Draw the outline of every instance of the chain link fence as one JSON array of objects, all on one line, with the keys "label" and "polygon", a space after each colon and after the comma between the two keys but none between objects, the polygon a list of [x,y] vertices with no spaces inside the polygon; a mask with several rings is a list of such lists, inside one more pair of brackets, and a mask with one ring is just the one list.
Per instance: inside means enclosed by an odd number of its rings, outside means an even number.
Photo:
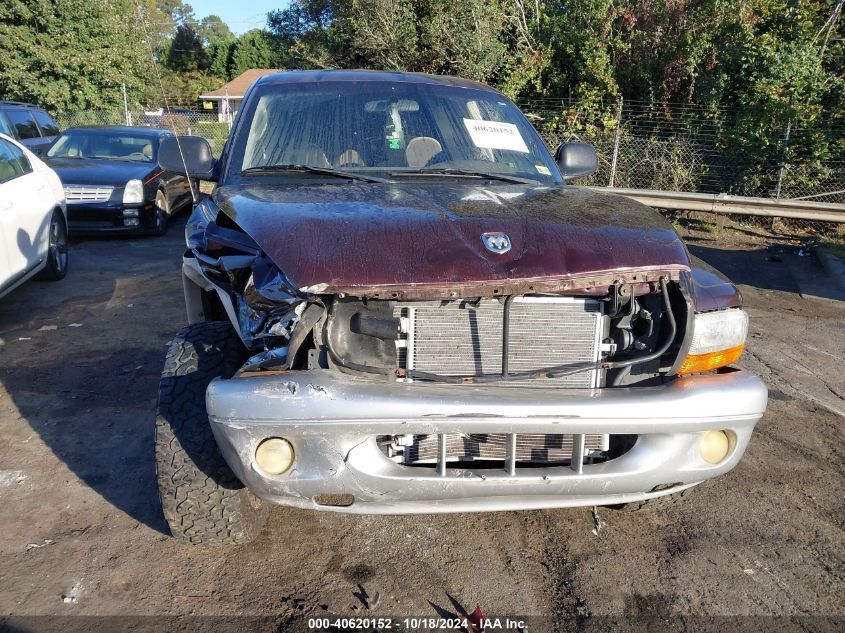
[{"label": "chain link fence", "polygon": [[[829,129],[798,130],[788,122],[781,132],[777,130],[763,142],[742,145],[739,141],[744,118],[742,112],[700,106],[635,102],[624,102],[589,105],[568,99],[540,99],[518,103],[551,150],[570,139],[594,144],[599,158],[596,174],[578,183],[598,186],[708,193],[728,193],[736,195],[786,199],[810,199],[822,202],[845,202],[845,156],[831,152],[832,157],[822,162],[815,158],[812,144],[823,142],[834,148],[842,146],[843,130]],[[192,134],[208,138],[216,155],[220,153],[231,129],[231,122],[219,120],[217,113],[179,109],[170,111],[108,110],[69,112],[55,116],[61,128],[97,125],[131,125],[168,128],[179,134]],[[845,225],[802,220],[770,219],[748,216],[733,216],[730,221],[744,226],[793,235],[821,235],[842,239],[845,235]],[[721,219],[713,223],[720,228],[726,223]]]},{"label": "chain link fence", "polygon": [[[624,188],[740,195],[777,199],[803,199],[835,203],[845,202],[845,129],[824,128],[824,116],[816,129],[796,129],[788,120],[782,129],[771,128],[765,136],[748,129],[748,117],[741,111],[700,106],[621,101],[614,104],[587,104],[566,99],[540,99],[519,103],[550,149],[572,139],[594,144],[598,157],[598,170],[583,184]],[[748,216],[732,216],[729,221],[750,227],[798,236],[813,235],[845,238],[845,227],[840,224],[802,220],[772,219]],[[814,151],[821,142],[828,150],[828,159],[821,161]],[[722,227],[725,220],[718,220],[713,226]]]},{"label": "chain link fence", "polygon": [[230,131],[230,122],[219,119],[217,113],[184,109],[179,109],[167,112],[160,110],[151,111],[147,110],[92,110],[60,113],[54,117],[61,130],[73,127],[102,126],[121,126],[125,125],[168,129],[177,134],[202,136],[208,140],[216,156],[220,154]]}]

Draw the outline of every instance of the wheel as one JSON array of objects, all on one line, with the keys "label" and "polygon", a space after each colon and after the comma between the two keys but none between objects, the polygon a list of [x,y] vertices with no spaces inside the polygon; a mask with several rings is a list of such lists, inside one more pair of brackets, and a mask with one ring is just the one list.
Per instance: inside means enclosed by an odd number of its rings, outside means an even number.
[{"label": "wheel", "polygon": [[669,508],[685,500],[686,496],[692,488],[687,488],[678,492],[649,499],[629,503],[612,505],[606,507],[613,510],[627,512],[650,511],[657,511]]},{"label": "wheel", "polygon": [[41,279],[52,281],[57,281],[62,279],[67,275],[68,261],[68,243],[67,228],[63,214],[59,211],[54,211],[51,220],[49,228],[49,239],[47,255],[47,264],[40,274]]},{"label": "wheel", "polygon": [[226,463],[214,438],[206,412],[205,395],[208,384],[214,377],[231,377],[242,363],[245,350],[228,322],[205,322],[184,327],[176,336],[169,346],[161,378],[155,430],[155,456],[159,491],[164,514],[172,534],[193,544],[236,544],[249,542],[258,535],[264,524],[268,507],[243,486]]},{"label": "wheel", "polygon": [[154,210],[154,220],[152,230],[152,234],[156,236],[163,236],[167,231],[170,212],[170,206],[164,191],[160,190],[156,194]]}]

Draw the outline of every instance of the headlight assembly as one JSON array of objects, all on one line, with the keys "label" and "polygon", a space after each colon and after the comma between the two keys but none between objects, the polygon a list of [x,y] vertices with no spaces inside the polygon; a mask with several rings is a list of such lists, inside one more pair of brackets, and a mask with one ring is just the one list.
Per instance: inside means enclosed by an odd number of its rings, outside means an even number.
[{"label": "headlight assembly", "polygon": [[686,357],[677,370],[677,374],[682,375],[709,371],[729,365],[739,359],[744,349],[748,328],[748,317],[746,312],[740,309],[729,309],[695,315],[693,324],[691,345]]},{"label": "headlight assembly", "polygon": [[141,180],[138,179],[128,180],[124,189],[123,200],[123,204],[141,204],[143,201],[143,184]]}]

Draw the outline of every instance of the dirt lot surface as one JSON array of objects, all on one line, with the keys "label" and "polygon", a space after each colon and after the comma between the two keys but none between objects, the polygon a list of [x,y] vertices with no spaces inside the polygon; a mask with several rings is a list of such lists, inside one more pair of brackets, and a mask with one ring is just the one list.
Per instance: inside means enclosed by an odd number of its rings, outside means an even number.
[{"label": "dirt lot surface", "polygon": [[[827,297],[839,297],[811,257],[798,257],[796,245],[760,240],[731,242],[704,233],[689,241],[692,251],[740,283],[751,318],[750,349],[739,364],[763,376],[771,391],[770,405],[740,465],[726,476],[692,490],[682,505],[648,514],[598,510],[605,527],[596,535],[590,509],[447,516],[391,517],[349,516],[276,508],[260,539],[249,545],[226,549],[192,548],[170,537],[161,515],[153,466],[153,417],[158,379],[167,340],[185,323],[179,270],[183,243],[181,226],[173,226],[165,239],[95,239],[72,242],[69,277],[58,283],[29,282],[0,303],[0,616],[67,615],[272,616],[256,628],[283,629],[303,616],[438,616],[481,605],[487,617],[539,616],[530,630],[609,630],[615,627],[605,616],[666,624],[675,616],[802,616],[781,630],[834,630],[845,623],[845,458],[845,303]],[[775,628],[775,618],[756,617],[727,621],[713,630],[735,630],[740,622]],[[25,618],[5,623],[10,630],[35,630],[46,620]],[[172,628],[197,628],[191,619],[175,621]],[[363,605],[362,591],[370,596],[371,611]]]}]

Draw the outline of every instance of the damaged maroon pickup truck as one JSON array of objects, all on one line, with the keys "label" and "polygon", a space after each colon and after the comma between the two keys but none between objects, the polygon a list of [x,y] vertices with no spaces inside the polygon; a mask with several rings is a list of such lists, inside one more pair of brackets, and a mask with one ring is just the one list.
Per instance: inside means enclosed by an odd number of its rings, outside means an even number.
[{"label": "damaged maroon pickup truck", "polygon": [[183,277],[189,324],[170,345],[161,382],[156,430],[156,456],[162,504],[173,534],[194,542],[246,542],[261,530],[268,502],[331,511],[380,514],[487,511],[602,505],[635,508],[658,498],[669,499],[736,466],[767,403],[767,389],[757,377],[731,366],[743,351],[749,321],[733,284],[691,257],[675,231],[658,213],[632,200],[564,184],[596,170],[595,150],[581,143],[564,143],[552,157],[530,124],[509,99],[486,86],[454,78],[359,71],[284,72],[258,79],[246,96],[221,157],[215,160],[204,139],[183,136],[163,142],[160,167],[215,183],[214,193],[197,204],[187,225]]}]

